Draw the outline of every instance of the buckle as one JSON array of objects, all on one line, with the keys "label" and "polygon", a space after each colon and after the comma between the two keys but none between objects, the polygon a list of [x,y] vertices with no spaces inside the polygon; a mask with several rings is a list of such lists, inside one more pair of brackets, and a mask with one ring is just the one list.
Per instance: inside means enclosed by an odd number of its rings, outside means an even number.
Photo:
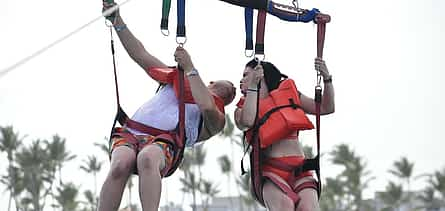
[{"label": "buckle", "polygon": [[293,175],[296,177],[303,173],[303,165],[299,165],[295,167],[293,171]]}]

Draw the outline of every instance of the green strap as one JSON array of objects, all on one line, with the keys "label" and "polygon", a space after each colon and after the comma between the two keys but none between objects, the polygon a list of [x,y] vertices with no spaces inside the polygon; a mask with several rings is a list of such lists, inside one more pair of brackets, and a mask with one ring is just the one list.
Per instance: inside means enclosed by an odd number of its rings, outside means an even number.
[{"label": "green strap", "polygon": [[[169,34],[168,29],[168,22],[169,14],[171,6],[171,0],[163,0],[162,9],[161,27],[161,30],[164,35],[168,35]],[[165,32],[167,33],[164,33]]]}]

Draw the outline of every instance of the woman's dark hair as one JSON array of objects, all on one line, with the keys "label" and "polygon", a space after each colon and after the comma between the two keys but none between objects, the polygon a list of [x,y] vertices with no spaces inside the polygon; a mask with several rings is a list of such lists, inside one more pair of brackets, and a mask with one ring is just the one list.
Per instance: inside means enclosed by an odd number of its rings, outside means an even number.
[{"label": "woman's dark hair", "polygon": [[[271,91],[277,88],[278,88],[282,78],[287,78],[287,76],[281,73],[277,67],[271,63],[266,61],[261,61],[261,64],[263,68],[264,72],[264,76],[265,82],[269,91]],[[258,62],[256,59],[253,59],[247,63],[246,66],[254,69],[257,66]]]}]

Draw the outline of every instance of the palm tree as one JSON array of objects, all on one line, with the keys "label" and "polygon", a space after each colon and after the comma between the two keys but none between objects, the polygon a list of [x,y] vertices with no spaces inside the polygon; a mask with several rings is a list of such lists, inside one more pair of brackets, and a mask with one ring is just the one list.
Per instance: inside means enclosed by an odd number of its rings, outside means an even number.
[{"label": "palm tree", "polygon": [[[219,164],[221,168],[222,173],[226,175],[227,177],[228,196],[229,195],[230,195],[231,178],[232,166],[230,161],[227,155],[224,155],[218,158],[218,160]],[[232,210],[233,208],[233,202],[231,197],[230,199],[230,204]]]},{"label": "palm tree", "polygon": [[199,190],[199,182],[196,178],[194,173],[190,171],[187,173],[186,173],[184,178],[180,178],[180,182],[181,182],[183,187],[181,189],[182,192],[187,193],[191,193],[192,195],[193,202],[192,207],[193,211],[196,211],[196,190]]},{"label": "palm tree", "polygon": [[[430,185],[435,191],[436,192],[440,194],[440,200],[443,202],[445,202],[445,168],[444,168],[440,171],[435,171],[431,178],[430,177],[429,183]],[[445,206],[445,203],[442,203],[442,206]]]},{"label": "palm tree", "polygon": [[76,158],[76,155],[71,155],[69,151],[66,148],[66,138],[62,138],[58,135],[56,133],[53,137],[51,142],[46,141],[47,147],[49,151],[50,159],[53,161],[59,175],[59,184],[61,185],[63,184],[62,177],[62,168],[63,164]]},{"label": "palm tree", "polygon": [[236,182],[241,189],[242,189],[243,193],[244,194],[240,195],[241,200],[245,203],[249,211],[253,208],[253,210],[257,210],[258,206],[257,202],[256,201],[251,193],[251,187],[250,176],[250,172],[245,173],[247,174],[241,176],[236,179]]},{"label": "palm tree", "polygon": [[[235,147],[242,152],[243,148],[243,134],[238,130],[237,129],[230,115],[228,114],[225,115],[226,123],[223,130],[219,133],[219,137],[223,138],[224,139],[229,139],[230,143],[231,155],[231,160],[230,160],[232,164],[235,164]],[[231,177],[236,174],[233,167],[231,167],[231,174],[227,173],[229,177],[229,184],[231,184],[230,181],[231,181]],[[239,196],[241,196],[241,190],[238,185],[237,187],[236,185],[236,189],[237,191]],[[239,203],[240,210],[243,210],[243,207],[241,199]],[[230,185],[229,187],[229,195],[230,193]],[[239,132],[237,133],[234,132]],[[231,203],[232,205],[232,200]]]},{"label": "palm tree", "polygon": [[23,180],[23,171],[17,167],[15,166],[11,166],[13,167],[8,167],[8,174],[3,176],[0,178],[0,182],[6,185],[8,190],[10,190],[10,198],[8,204],[8,209],[10,209],[11,201],[11,195],[14,200],[14,201],[16,209],[18,211],[21,209],[20,204],[19,197],[21,193],[25,190],[25,185],[26,185]]},{"label": "palm tree", "polygon": [[17,206],[17,201],[15,198],[20,192],[14,192],[23,188],[15,188],[17,176],[16,173],[17,168],[13,166],[14,158],[14,154],[21,145],[22,143],[22,138],[19,138],[19,134],[15,132],[12,126],[8,126],[6,127],[0,127],[1,134],[0,139],[0,152],[6,152],[7,156],[8,164],[8,172],[2,183],[6,185],[10,193],[8,204],[8,211],[10,210],[11,204],[11,200],[14,198]]},{"label": "palm tree", "polygon": [[[390,169],[389,172],[390,173],[403,181],[406,185],[406,194],[405,199],[401,199],[404,201],[409,202],[411,201],[412,195],[410,191],[410,184],[413,172],[414,163],[412,163],[405,157],[403,157],[399,160],[394,162],[393,165],[394,169]],[[410,209],[410,203],[408,208]]]},{"label": "palm tree", "polygon": [[326,178],[326,182],[323,186],[321,196],[321,200],[319,200],[321,210],[326,210],[332,211],[341,210],[345,210],[346,205],[344,200],[346,192],[345,188],[346,186],[343,181],[333,178]]},{"label": "palm tree", "polygon": [[[99,147],[102,152],[107,155],[108,159],[111,155],[110,146],[108,144],[102,143],[94,143],[94,146]],[[103,138],[107,141],[108,141],[108,138],[107,137]]]},{"label": "palm tree", "polygon": [[131,192],[134,185],[133,182],[133,175],[130,175],[127,181],[126,187],[127,186],[129,192],[127,193],[129,193],[128,198],[129,196],[128,206],[130,210],[131,211],[132,211],[132,196]]},{"label": "palm tree", "polygon": [[97,195],[97,173],[101,170],[102,164],[102,162],[99,162],[96,156],[94,155],[90,155],[87,160],[84,160],[84,165],[80,166],[80,170],[81,169],[90,174],[90,173],[93,174],[94,180],[94,195],[96,199],[95,205],[97,205],[97,200],[98,202]]},{"label": "palm tree", "polygon": [[52,182],[53,184],[54,177],[53,177],[55,168],[51,160],[47,149],[42,147],[40,143],[45,141],[37,140],[33,141],[29,147],[22,148],[20,152],[16,154],[16,159],[19,166],[23,173],[23,183],[26,184],[25,189],[27,195],[22,200],[24,206],[27,207],[31,205],[35,211],[40,211],[44,209],[46,198],[52,189],[50,189]]},{"label": "palm tree", "polygon": [[76,200],[78,193],[78,189],[74,184],[70,182],[71,183],[63,184],[57,188],[57,192],[58,192],[55,198],[62,211],[74,211],[78,210],[79,201]]},{"label": "palm tree", "polygon": [[187,179],[188,181],[188,175],[191,171],[191,170],[193,155],[190,150],[185,150],[184,152],[183,159],[179,166],[179,171],[180,169],[183,173],[183,177],[181,178],[180,179],[183,185],[183,187],[181,190],[183,194],[182,197],[182,203],[180,204],[183,204],[186,192],[187,194],[189,190],[186,186],[186,182],[185,184],[182,180],[186,181]]},{"label": "palm tree", "polygon": [[379,198],[380,198],[384,201],[385,206],[384,210],[398,210],[403,200],[403,189],[401,185],[398,185],[393,182],[389,182],[389,183],[386,188],[385,192],[383,192],[379,193]]},{"label": "palm tree", "polygon": [[85,191],[84,192],[84,196],[87,200],[86,202],[82,202],[87,206],[83,209],[86,210],[91,211],[95,211],[96,209],[96,205],[97,203],[95,195],[90,191],[92,190],[87,190]]},{"label": "palm tree", "polygon": [[201,168],[204,164],[205,163],[206,151],[203,146],[202,144],[193,148],[193,155],[192,164],[198,167],[199,178],[202,178],[202,173]]},{"label": "palm tree", "polygon": [[355,152],[349,148],[349,146],[345,144],[341,144],[336,146],[330,154],[332,156],[332,160],[333,164],[340,165],[344,167],[344,169],[338,177],[339,180],[345,182],[346,187],[345,188],[347,198],[351,207],[347,208],[350,210],[361,210],[362,196],[362,192],[367,188],[369,184],[375,177],[370,176],[371,172],[366,169],[367,165],[363,158],[355,154]]},{"label": "palm tree", "polygon": [[208,209],[208,204],[210,199],[214,197],[219,191],[216,186],[215,187],[211,181],[202,180],[200,190],[202,194],[206,196],[206,200],[205,198],[203,205],[205,211],[206,210]]},{"label": "palm tree", "polygon": [[406,157],[402,157],[399,161],[395,161],[393,164],[393,165],[395,169],[390,169],[389,172],[393,175],[401,179],[402,180],[404,180],[407,186],[407,190],[409,193],[410,189],[410,184],[413,172],[414,163],[410,162],[409,161]]},{"label": "palm tree", "polygon": [[200,185],[204,180],[203,181],[202,170],[202,166],[204,166],[205,162],[206,154],[206,150],[204,149],[204,145],[201,144],[193,148],[193,158],[192,162],[194,167],[195,165],[198,169],[198,177],[196,178],[197,182],[198,189],[197,189],[200,193],[201,203],[204,204],[204,200],[202,190],[200,187]]},{"label": "palm tree", "polygon": [[427,187],[418,197],[419,200],[421,201],[422,205],[418,207],[416,207],[417,209],[428,210],[440,210],[441,204],[440,206],[440,202],[435,196],[435,191],[433,187]]}]

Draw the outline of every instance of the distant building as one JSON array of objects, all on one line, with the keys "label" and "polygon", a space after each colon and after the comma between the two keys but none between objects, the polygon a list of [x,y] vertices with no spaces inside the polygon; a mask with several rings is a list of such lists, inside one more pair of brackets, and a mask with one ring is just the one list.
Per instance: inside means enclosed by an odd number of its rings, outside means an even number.
[{"label": "distant building", "polygon": [[[441,206],[439,201],[434,201],[433,203],[435,208],[428,209],[424,208],[422,210],[423,205],[421,201],[418,198],[419,193],[415,192],[411,192],[409,193],[405,193],[405,195],[401,198],[408,198],[407,196],[408,194],[412,195],[410,200],[405,202],[401,202],[400,206],[394,211],[414,211],[412,210],[421,211],[445,211],[445,206]],[[380,191],[375,193],[375,198],[373,199],[366,200],[367,205],[369,205],[374,208],[373,210],[379,211],[386,207],[385,206],[385,205],[382,198],[381,199],[381,195]]]},{"label": "distant building", "polygon": [[182,207],[184,206],[180,205],[176,205],[172,203],[171,204],[160,207],[160,209],[158,210],[163,211],[184,211]]}]

